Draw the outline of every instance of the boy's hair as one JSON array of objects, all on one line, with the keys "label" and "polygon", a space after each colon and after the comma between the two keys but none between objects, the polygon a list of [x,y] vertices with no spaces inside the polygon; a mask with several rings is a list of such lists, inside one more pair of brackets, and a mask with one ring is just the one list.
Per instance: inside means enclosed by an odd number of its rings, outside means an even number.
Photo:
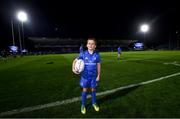
[{"label": "boy's hair", "polygon": [[93,37],[89,37],[87,40],[88,43],[88,40],[92,40],[96,43],[94,44],[97,45],[97,42],[95,38]]}]

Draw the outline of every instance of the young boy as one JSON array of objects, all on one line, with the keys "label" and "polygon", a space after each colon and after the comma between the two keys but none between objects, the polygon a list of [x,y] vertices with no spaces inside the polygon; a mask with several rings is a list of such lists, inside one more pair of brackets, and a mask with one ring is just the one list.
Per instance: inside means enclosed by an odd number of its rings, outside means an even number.
[{"label": "young boy", "polygon": [[116,59],[120,60],[121,50],[120,46],[119,48],[118,46],[118,58]]},{"label": "young boy", "polygon": [[98,52],[96,50],[95,52],[96,44],[96,40],[93,38],[88,38],[87,43],[87,48],[89,49],[80,53],[79,57],[78,57],[73,61],[72,70],[75,74],[79,74],[74,70],[74,65],[78,58],[79,59],[83,59],[85,64],[84,70],[81,74],[80,86],[83,88],[82,91],[82,100],[81,109],[81,113],[84,114],[86,113],[86,98],[88,89],[89,87],[91,91],[92,101],[92,106],[94,107],[95,111],[99,111],[99,107],[96,102],[96,89],[97,83],[100,79],[100,73],[101,69],[100,60],[100,56]]}]

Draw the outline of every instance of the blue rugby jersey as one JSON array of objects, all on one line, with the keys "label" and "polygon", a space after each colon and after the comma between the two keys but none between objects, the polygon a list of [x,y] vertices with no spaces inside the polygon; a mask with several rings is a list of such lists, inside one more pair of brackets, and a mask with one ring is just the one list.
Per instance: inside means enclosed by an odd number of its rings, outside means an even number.
[{"label": "blue rugby jersey", "polygon": [[97,73],[97,63],[100,63],[100,59],[101,61],[99,53],[96,51],[93,52],[93,54],[90,54],[88,51],[88,50],[81,52],[78,58],[76,59],[83,59],[83,60],[85,64],[84,70],[81,74],[81,79],[93,80],[95,79],[96,81]]}]

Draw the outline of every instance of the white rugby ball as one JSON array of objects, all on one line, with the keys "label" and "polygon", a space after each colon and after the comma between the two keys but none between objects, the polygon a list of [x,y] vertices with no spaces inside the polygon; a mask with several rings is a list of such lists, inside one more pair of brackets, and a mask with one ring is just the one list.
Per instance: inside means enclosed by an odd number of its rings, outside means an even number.
[{"label": "white rugby ball", "polygon": [[76,72],[81,73],[84,69],[84,65],[85,65],[83,60],[82,59],[78,59],[75,64],[74,68]]}]

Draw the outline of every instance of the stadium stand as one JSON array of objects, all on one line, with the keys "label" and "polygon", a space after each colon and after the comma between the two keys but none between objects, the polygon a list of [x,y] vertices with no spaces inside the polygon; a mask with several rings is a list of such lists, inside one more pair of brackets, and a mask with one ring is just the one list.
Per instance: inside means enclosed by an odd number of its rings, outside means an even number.
[{"label": "stadium stand", "polygon": [[[29,37],[28,40],[32,42],[33,46],[32,48],[31,46],[31,51],[41,53],[68,53],[79,52],[79,48],[82,43],[86,48],[86,39],[79,39],[63,38],[65,39],[57,38],[39,37]],[[104,51],[116,51],[118,46],[122,46],[120,47],[124,50],[130,50],[131,48],[131,44],[132,44],[136,41],[132,40],[128,40],[116,39],[112,40],[108,39],[97,39],[97,41],[98,45],[97,50]]]}]

